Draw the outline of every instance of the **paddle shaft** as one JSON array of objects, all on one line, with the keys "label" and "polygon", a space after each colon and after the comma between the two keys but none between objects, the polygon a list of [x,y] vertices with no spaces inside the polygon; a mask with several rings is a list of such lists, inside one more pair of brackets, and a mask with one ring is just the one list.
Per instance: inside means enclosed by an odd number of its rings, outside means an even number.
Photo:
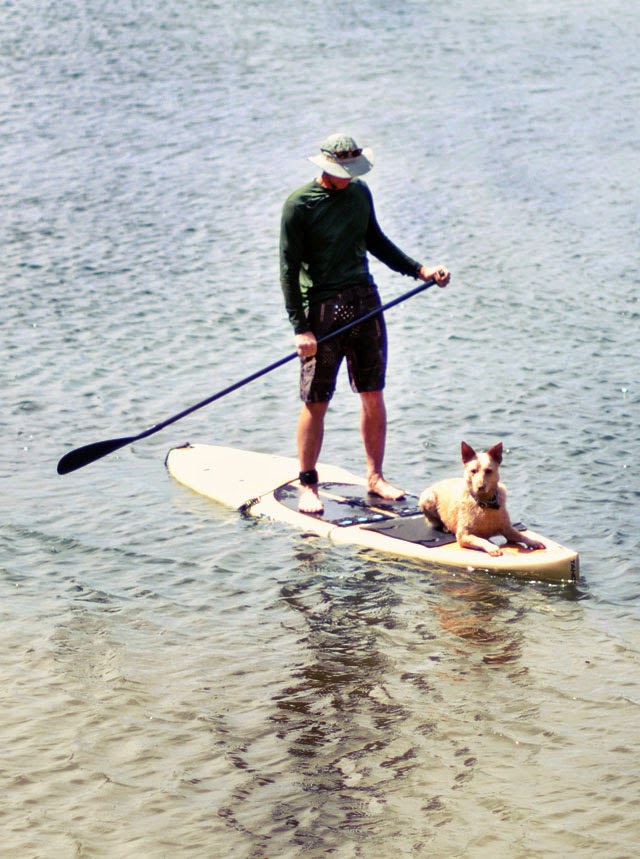
[{"label": "paddle shaft", "polygon": [[[197,403],[136,435],[97,442],[74,449],[63,456],[58,463],[57,470],[59,474],[65,474],[83,467],[109,454],[122,447],[150,436],[170,425],[293,360],[298,357],[297,352],[293,352],[208,397]],[[407,292],[318,339],[319,344],[335,337],[427,289],[436,282],[433,277]]]}]

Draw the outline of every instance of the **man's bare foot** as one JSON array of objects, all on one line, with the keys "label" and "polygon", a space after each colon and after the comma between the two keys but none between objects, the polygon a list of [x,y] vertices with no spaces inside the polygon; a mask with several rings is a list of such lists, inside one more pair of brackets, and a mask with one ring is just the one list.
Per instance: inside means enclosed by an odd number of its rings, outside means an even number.
[{"label": "man's bare foot", "polygon": [[317,485],[311,485],[309,486],[302,486],[298,504],[298,510],[303,513],[318,514],[322,513],[324,509],[323,503],[319,497]]},{"label": "man's bare foot", "polygon": [[406,494],[404,490],[395,487],[390,484],[380,475],[372,475],[368,481],[368,489],[369,493],[382,497],[384,499],[393,501],[402,499]]}]

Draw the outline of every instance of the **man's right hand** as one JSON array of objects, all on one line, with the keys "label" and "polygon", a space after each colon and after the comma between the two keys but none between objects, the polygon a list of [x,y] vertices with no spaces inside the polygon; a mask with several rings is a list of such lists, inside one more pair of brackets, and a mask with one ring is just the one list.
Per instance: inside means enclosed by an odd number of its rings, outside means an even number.
[{"label": "man's right hand", "polygon": [[315,335],[310,330],[301,334],[295,335],[294,342],[298,356],[303,359],[313,357],[317,351],[317,343]]}]

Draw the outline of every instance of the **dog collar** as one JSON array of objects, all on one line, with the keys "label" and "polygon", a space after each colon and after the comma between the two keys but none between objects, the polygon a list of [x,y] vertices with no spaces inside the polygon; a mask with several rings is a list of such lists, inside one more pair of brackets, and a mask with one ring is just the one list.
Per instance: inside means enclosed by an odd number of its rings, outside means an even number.
[{"label": "dog collar", "polygon": [[475,499],[478,504],[481,508],[494,509],[500,509],[500,505],[498,497],[496,492],[490,499],[486,500],[482,500],[475,495]]}]

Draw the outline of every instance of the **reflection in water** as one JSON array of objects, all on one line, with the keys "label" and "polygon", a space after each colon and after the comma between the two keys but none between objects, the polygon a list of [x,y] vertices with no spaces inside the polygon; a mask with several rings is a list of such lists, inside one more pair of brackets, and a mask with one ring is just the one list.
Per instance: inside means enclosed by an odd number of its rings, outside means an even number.
[{"label": "reflection in water", "polygon": [[521,636],[513,626],[525,609],[521,609],[511,618],[509,626],[501,618],[500,623],[494,623],[495,617],[511,608],[508,596],[491,582],[470,580],[444,583],[442,590],[443,594],[453,599],[435,607],[441,627],[446,632],[481,650],[483,662],[487,664],[503,664],[518,661],[521,655]]},{"label": "reflection in water", "polygon": [[[346,577],[332,578],[322,575],[298,576],[297,583],[284,586],[281,593],[288,606],[304,617],[308,630],[300,642],[306,657],[306,662],[293,670],[290,683],[273,697],[278,711],[271,717],[278,727],[278,737],[286,742],[295,769],[301,778],[303,791],[313,794],[312,804],[322,816],[323,824],[329,831],[350,831],[361,836],[380,823],[386,783],[414,764],[415,752],[410,748],[398,754],[390,747],[396,734],[393,726],[407,716],[406,708],[386,689],[385,680],[390,664],[382,651],[382,633],[394,625],[393,609],[398,600],[386,583],[371,569],[364,568]],[[317,836],[312,827],[296,832],[296,843],[312,846]],[[313,554],[298,556],[302,569],[313,565]]]},{"label": "reflection in water", "polygon": [[[529,609],[526,603],[513,600],[512,595],[520,595],[524,589],[529,592],[540,592],[548,603],[581,601],[590,598],[585,584],[578,585],[574,583],[521,582],[514,579],[493,576],[479,572],[456,578],[443,577],[439,591],[442,598],[433,607],[443,631],[470,646],[485,664],[494,665],[518,662],[522,654],[522,635],[517,625]],[[527,673],[527,666],[520,666],[520,672]]]}]

